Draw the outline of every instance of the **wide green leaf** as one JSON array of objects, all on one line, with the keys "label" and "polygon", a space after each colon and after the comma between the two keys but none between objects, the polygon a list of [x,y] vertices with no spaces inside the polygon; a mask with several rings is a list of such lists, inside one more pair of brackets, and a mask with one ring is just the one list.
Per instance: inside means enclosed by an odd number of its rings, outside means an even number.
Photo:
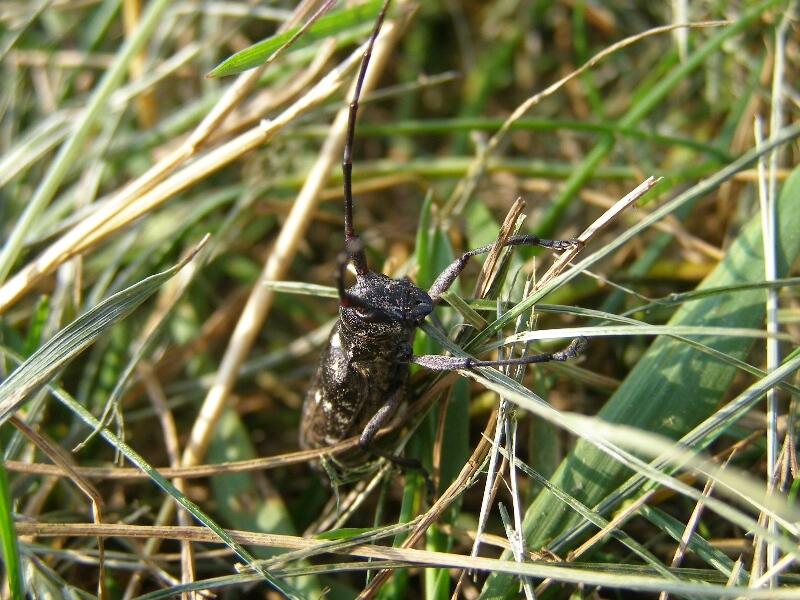
[{"label": "wide green leaf", "polygon": [[[714,413],[738,369],[672,338],[658,337],[598,415],[603,420],[651,431],[677,439]],[[569,492],[582,503],[594,507],[630,476],[631,471],[587,441],[579,440],[552,478],[553,484]],[[765,295],[761,289],[732,294],[720,294],[682,305],[669,321],[670,326],[717,326],[762,327],[765,315]],[[727,251],[724,259],[697,289],[758,282],[764,279],[764,261],[760,218],[755,215]],[[783,278],[800,250],[800,169],[795,169],[785,183],[777,204],[778,223],[777,234],[778,276]],[[536,499],[527,512],[523,526],[529,548],[537,549],[577,523],[581,517],[546,489]],[[720,337],[703,339],[707,346],[738,359],[745,358],[752,345],[752,338]],[[501,597],[512,583],[509,576],[490,577],[482,598]]]}]

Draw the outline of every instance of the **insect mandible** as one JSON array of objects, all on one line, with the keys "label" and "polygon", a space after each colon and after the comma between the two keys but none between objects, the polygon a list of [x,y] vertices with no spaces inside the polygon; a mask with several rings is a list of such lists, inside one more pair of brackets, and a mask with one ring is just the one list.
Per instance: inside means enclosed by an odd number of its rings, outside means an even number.
[{"label": "insect mandible", "polygon": [[[339,318],[323,351],[304,402],[300,433],[300,446],[305,449],[318,449],[336,444],[346,438],[358,434],[360,447],[369,453],[386,458],[402,466],[418,466],[417,462],[393,455],[371,445],[376,433],[393,415],[402,402],[412,361],[437,370],[561,361],[576,357],[586,341],[576,338],[565,350],[499,361],[480,361],[469,358],[413,355],[412,344],[418,326],[433,311],[441,296],[453,283],[472,256],[489,252],[492,244],[468,251],[447,267],[426,292],[406,279],[394,279],[369,270],[363,244],[353,229],[352,152],[359,97],[374,44],[385,16],[390,0],[386,0],[380,11],[362,59],[350,108],[342,165],[343,172],[345,249],[340,255],[335,275],[339,298]],[[545,240],[533,235],[517,235],[506,238],[505,246],[519,245],[540,246],[562,251],[578,245],[578,240]],[[345,290],[344,273],[347,262],[352,262],[356,275],[356,284]]]}]

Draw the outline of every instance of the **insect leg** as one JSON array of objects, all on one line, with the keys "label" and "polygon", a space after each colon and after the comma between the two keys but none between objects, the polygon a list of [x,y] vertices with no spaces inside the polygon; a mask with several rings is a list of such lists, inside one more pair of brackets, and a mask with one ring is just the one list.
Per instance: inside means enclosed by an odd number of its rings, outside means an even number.
[{"label": "insect leg", "polygon": [[362,449],[374,455],[385,459],[402,468],[418,470],[425,480],[428,490],[432,495],[432,481],[428,472],[418,460],[399,456],[385,451],[372,445],[372,441],[379,430],[392,416],[402,402],[403,396],[403,388],[395,391],[387,403],[382,406],[370,420],[364,428],[359,439],[359,444]]},{"label": "insect leg", "polygon": [[478,360],[471,357],[460,357],[436,355],[423,355],[411,357],[410,362],[435,371],[450,371],[460,369],[468,369],[476,367],[480,367],[530,364],[548,362],[564,362],[578,356],[580,352],[587,344],[586,338],[581,337],[573,340],[568,347],[563,350],[553,353],[543,353],[522,357],[491,361]]},{"label": "insect leg", "polygon": [[[432,285],[428,293],[435,306],[444,291],[448,290],[460,273],[465,267],[471,257],[477,255],[489,252],[493,244],[467,251],[447,267],[437,278]],[[503,246],[515,246],[519,245],[538,246],[559,250],[564,250],[581,245],[577,239],[560,240],[553,240],[543,239],[533,234],[512,236],[507,239]]]},{"label": "insect leg", "polygon": [[370,444],[379,430],[391,417],[397,409],[402,401],[402,388],[396,390],[385,404],[377,411],[364,428],[359,439],[359,445],[366,450],[372,451]]}]

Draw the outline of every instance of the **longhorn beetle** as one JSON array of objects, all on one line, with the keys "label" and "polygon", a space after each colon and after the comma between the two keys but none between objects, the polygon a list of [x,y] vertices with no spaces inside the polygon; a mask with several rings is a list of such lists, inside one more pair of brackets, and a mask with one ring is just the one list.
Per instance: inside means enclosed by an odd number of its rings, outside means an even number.
[{"label": "longhorn beetle", "polygon": [[[380,30],[390,0],[386,0],[380,11],[362,59],[350,108],[342,165],[343,174],[345,247],[339,256],[335,277],[340,303],[339,318],[324,349],[304,403],[299,444],[305,449],[325,448],[360,432],[359,445],[366,451],[405,467],[419,467],[417,462],[390,454],[371,445],[374,435],[393,415],[402,401],[412,362],[437,370],[561,361],[576,357],[586,341],[577,338],[563,351],[497,361],[482,361],[466,358],[413,355],[412,342],[418,326],[433,310],[442,295],[452,284],[472,256],[488,252],[492,246],[488,245],[466,252],[439,275],[427,292],[405,279],[393,279],[369,270],[363,244],[355,233],[353,224],[352,171],[352,152],[359,97],[374,44]],[[578,240],[545,240],[533,235],[518,235],[507,238],[505,245],[530,245],[562,250],[578,245]],[[344,285],[344,271],[348,262],[352,262],[356,273],[356,283],[347,291]]]}]

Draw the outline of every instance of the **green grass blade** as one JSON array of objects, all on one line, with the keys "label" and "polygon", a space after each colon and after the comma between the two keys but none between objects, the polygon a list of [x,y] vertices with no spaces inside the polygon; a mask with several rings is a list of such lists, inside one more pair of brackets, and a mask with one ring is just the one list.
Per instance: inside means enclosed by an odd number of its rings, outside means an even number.
[{"label": "green grass blade", "polygon": [[[569,506],[576,512],[599,528],[603,528],[608,524],[607,520],[578,501],[572,496],[550,483],[546,478],[542,477],[525,464],[516,459],[517,466],[540,485],[558,497],[564,504]],[[643,546],[637,542],[630,536],[620,529],[615,529],[610,533],[644,561],[648,563],[657,572],[666,578],[675,578],[662,562]],[[508,460],[508,454],[505,450],[500,450]]]},{"label": "green grass blade", "polygon": [[136,32],[122,46],[111,69],[109,69],[98,85],[81,116],[77,121],[72,134],[61,148],[51,164],[43,180],[39,183],[33,196],[26,204],[23,213],[15,224],[13,230],[0,251],[0,282],[4,281],[14,264],[27,234],[52,198],[75,162],[98,119],[105,114],[109,98],[128,72],[129,66],[134,57],[150,38],[153,31],[160,22],[164,11],[170,6],[169,0],[157,0],[149,4]]},{"label": "green grass blade", "polygon": [[[324,15],[305,32],[293,45],[292,49],[298,49],[355,26],[363,24],[372,26],[383,0],[370,0],[372,1],[331,14]],[[236,53],[224,61],[209,73],[207,77],[220,77],[237,74],[263,64],[278,49],[291,39],[302,28],[302,24],[285,32],[266,39]]]},{"label": "green grass blade", "polygon": [[149,277],[110,297],[76,319],[56,334],[0,384],[0,423],[5,422],[8,416],[18,409],[28,398],[55,376],[58,371],[96,340],[113,325],[126,317],[137,307],[154,293],[161,285],[172,277],[193,257],[194,253],[175,266],[163,272]]},{"label": "green grass blade", "polygon": [[759,150],[755,149],[749,151],[710,177],[700,182],[656,210],[619,236],[613,241],[576,264],[572,270],[563,273],[498,319],[476,335],[467,349],[473,349],[481,342],[494,335],[498,330],[507,325],[559,286],[576,277],[584,270],[609,255],[652,225],[677,210],[682,206],[711,191],[748,166],[760,156],[800,136],[800,122],[783,129],[777,136]]},{"label": "green grass blade", "polygon": [[[715,547],[696,532],[691,537],[687,546],[704,561],[718,570],[728,578],[734,571],[734,561],[728,557],[721,551]],[[685,531],[685,525],[660,509],[645,504],[638,509],[638,513],[644,516],[661,530],[666,532],[676,541],[680,541]],[[747,571],[742,570],[738,583],[742,586],[746,584]]]},{"label": "green grass blade", "polygon": [[[702,65],[725,41],[742,32],[754,21],[760,18],[769,7],[779,3],[778,0],[766,0],[744,12],[737,21],[714,35],[683,62],[649,89],[618,121],[619,125],[626,128],[632,127],[659,104],[676,86],[685,81],[686,77]],[[573,172],[553,199],[548,210],[537,223],[537,233],[543,237],[549,237],[555,229],[559,219],[581,187],[593,174],[595,169],[614,147],[617,139],[612,135],[604,135]]]},{"label": "green grass blade", "polygon": [[257,573],[290,600],[302,600],[302,596],[299,595],[287,585],[282,583],[258,564],[250,554],[207,515],[155,469],[137,452],[130,446],[108,430],[98,420],[63,389],[50,384],[50,392],[70,410],[76,414],[80,419],[118,450],[138,468],[148,475],[155,483],[171,496],[199,522],[211,530],[230,548]]},{"label": "green grass blade", "polygon": [[[288,510],[279,493],[266,479],[258,483],[252,473],[241,472],[216,475],[211,478],[211,491],[217,507],[223,508],[219,519],[231,529],[287,535],[297,535]],[[254,459],[257,455],[242,421],[232,408],[226,408],[217,422],[207,453],[208,464]],[[323,590],[313,578],[303,578],[292,582],[297,589],[309,598],[319,597]],[[255,546],[251,551],[257,559],[269,559],[287,551],[283,549]]]},{"label": "green grass blade", "polygon": [[[716,408],[736,372],[735,366],[717,360],[677,341],[663,337],[657,339],[598,415],[603,420],[659,433],[677,439],[707,418]],[[630,475],[630,471],[588,442],[581,439],[559,468],[551,481],[563,490],[581,490],[575,496],[588,507],[597,505]],[[747,327],[764,326],[764,293],[758,290],[738,294],[708,297],[680,308],[668,323],[675,326],[736,324]],[[752,219],[729,249],[724,259],[702,283],[699,289],[763,280],[763,250],[760,219],[757,215]],[[779,262],[778,274],[783,277],[800,250],[800,171],[796,168],[785,183],[778,202],[779,219],[777,237]],[[537,549],[574,525],[579,518],[553,495],[546,491],[539,495],[526,514],[524,525],[529,548]],[[746,355],[752,344],[750,339],[721,337],[705,341],[707,346],[739,359]],[[512,583],[508,576],[492,576],[486,584],[482,597],[489,598],[504,594]]]},{"label": "green grass blade", "polygon": [[2,542],[2,552],[6,578],[11,599],[21,599],[25,597],[22,582],[22,573],[18,543],[12,513],[12,502],[9,490],[8,479],[5,468],[0,460],[0,538]]}]

